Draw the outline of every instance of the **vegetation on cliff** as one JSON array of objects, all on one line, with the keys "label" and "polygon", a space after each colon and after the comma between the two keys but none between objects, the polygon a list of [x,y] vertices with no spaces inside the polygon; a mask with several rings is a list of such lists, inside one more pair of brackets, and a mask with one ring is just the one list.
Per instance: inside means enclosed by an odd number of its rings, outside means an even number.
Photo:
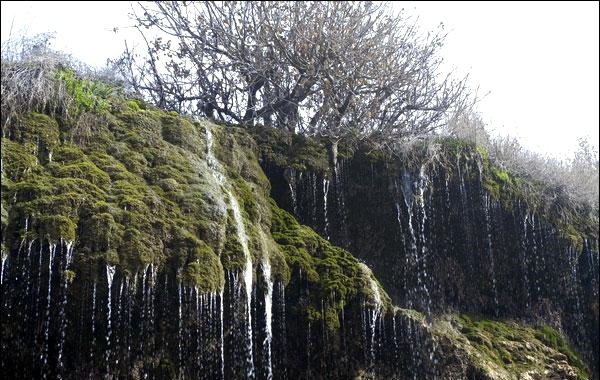
[{"label": "vegetation on cliff", "polygon": [[[308,294],[293,310],[311,322],[322,320],[328,333],[339,333],[343,322],[340,318],[346,306],[353,303],[384,310],[387,316],[395,314],[391,301],[370,271],[349,252],[334,245],[278,206],[270,197],[270,183],[260,167],[259,157],[287,168],[313,171],[332,179],[337,175],[328,140],[320,140],[259,126],[249,129],[218,125],[152,107],[141,99],[125,96],[119,84],[75,71],[51,52],[44,56],[23,56],[17,61],[2,61],[2,258],[18,250],[23,241],[75,242],[75,266],[63,274],[69,281],[86,275],[82,264],[115,265],[128,277],[151,263],[175,273],[179,281],[206,294],[223,291],[227,273],[242,270],[245,258],[232,197],[238,202],[253,263],[265,258],[272,264],[272,279],[286,285],[295,280],[295,286]],[[373,163],[396,165],[410,171],[417,166],[450,167],[458,160],[471,160],[479,170],[466,175],[479,177],[488,193],[509,209],[517,197],[547,214],[575,245],[581,244],[583,234],[597,237],[597,220],[579,212],[542,183],[512,173],[491,159],[487,150],[468,142],[438,136],[401,151],[396,159],[366,143],[338,146],[339,157],[348,158],[360,151]],[[432,331],[469,354],[488,376],[498,378],[539,369],[547,359],[552,365],[566,361],[568,375],[574,365],[580,378],[586,378],[586,367],[557,332],[546,326],[536,331],[516,324],[451,317],[451,329]],[[215,173],[208,156],[213,153],[224,171]],[[423,324],[424,317],[411,310],[407,316]],[[214,146],[208,145],[209,133],[215,137]],[[216,179],[220,174],[227,178],[222,182]],[[535,196],[549,192],[557,196]]]}]

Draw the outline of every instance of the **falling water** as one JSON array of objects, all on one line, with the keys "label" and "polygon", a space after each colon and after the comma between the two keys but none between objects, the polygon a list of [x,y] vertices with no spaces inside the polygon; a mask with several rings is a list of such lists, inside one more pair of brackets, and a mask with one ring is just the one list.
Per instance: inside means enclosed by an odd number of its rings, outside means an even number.
[{"label": "falling water", "polygon": [[288,184],[290,190],[290,194],[292,199],[294,215],[297,215],[297,202],[296,181],[296,174],[294,169],[292,168],[288,168],[284,174]]},{"label": "falling water", "polygon": [[373,294],[373,298],[374,304],[373,310],[371,310],[370,323],[371,338],[370,345],[370,350],[371,368],[374,369],[376,356],[375,358],[375,345],[376,323],[381,314],[382,310],[382,306],[381,297],[378,286],[375,282],[371,276],[370,279],[370,286],[372,290]]},{"label": "falling water", "polygon": [[[375,341],[376,337],[376,328],[377,322],[381,315],[383,310],[383,305],[380,290],[378,285],[373,278],[371,269],[365,264],[361,263],[361,268],[365,276],[368,276],[368,280],[371,293],[370,302],[372,303],[371,307],[364,306],[363,328],[363,332],[365,336],[365,349],[368,346],[369,352],[368,358],[369,362],[369,371],[375,371],[376,349]],[[366,341],[367,330],[367,323],[370,334],[368,345]],[[365,358],[367,357],[367,353],[365,351]]]},{"label": "falling water", "polygon": [[578,290],[578,286],[579,282],[577,268],[578,263],[578,259],[577,254],[573,246],[567,246],[567,255],[569,262],[571,273],[570,286],[570,290],[575,301],[576,319],[576,323],[579,325],[582,319],[581,306],[580,298]]},{"label": "falling water", "polygon": [[530,289],[528,271],[527,248],[528,247],[527,240],[527,231],[528,213],[526,212],[524,217],[523,224],[523,234],[521,256],[521,260],[523,275],[523,285],[526,298],[525,299],[526,305],[525,303],[526,310],[530,310]]},{"label": "falling water", "polygon": [[[65,312],[67,304],[68,296],[67,298],[69,280],[65,272],[68,268],[71,262],[72,258],[73,247],[73,243],[74,242],[70,241],[65,243],[65,262],[63,272],[63,299],[61,304],[60,317],[60,336],[58,354],[58,366],[61,370],[63,366],[62,358],[66,335],[66,323]],[[60,374],[59,372],[59,378],[62,378]]]},{"label": "falling water", "polygon": [[342,238],[342,244],[346,245],[348,241],[347,216],[345,201],[344,189],[343,185],[344,161],[340,160],[341,161],[336,162],[334,166],[335,186],[337,202],[338,213],[341,226]]},{"label": "falling water", "polygon": [[488,254],[490,262],[490,267],[492,284],[492,288],[494,296],[494,313],[497,318],[499,314],[499,305],[497,289],[496,282],[496,278],[494,261],[494,257],[492,249],[492,236],[491,232],[490,209],[490,198],[488,194],[484,194],[483,199],[484,213],[486,225],[486,237]]},{"label": "falling water", "polygon": [[427,184],[428,179],[425,173],[425,166],[421,166],[419,175],[418,190],[419,194],[418,203],[421,207],[420,235],[421,245],[421,256],[420,258],[422,270],[418,270],[417,274],[421,274],[421,277],[418,277],[418,282],[425,295],[425,299],[427,308],[427,313],[431,314],[431,299],[427,285],[427,271],[426,260],[428,253],[425,234],[425,225],[427,218],[425,207],[425,200],[424,189]]},{"label": "falling water", "polygon": [[107,349],[105,358],[106,360],[106,370],[107,374],[110,374],[110,364],[111,348],[111,344],[110,340],[112,331],[111,330],[111,317],[112,311],[111,292],[115,270],[115,266],[107,265],[106,264],[107,282],[108,287],[107,290],[107,305],[108,309],[107,316],[107,337],[106,335]]},{"label": "falling water", "polygon": [[[154,327],[155,315],[156,285],[157,281],[156,280],[158,268],[152,262],[150,265],[150,276],[149,283],[147,286],[147,292],[149,295],[149,325],[151,341],[152,346],[154,343]],[[167,279],[167,275],[165,273],[165,283]],[[165,288],[166,290],[166,283]]]},{"label": "falling water", "polygon": [[[183,379],[183,328],[182,307],[182,296],[183,286],[180,280],[178,286],[178,357],[179,379]],[[177,276],[180,277],[180,274]]]},{"label": "falling water", "polygon": [[531,234],[532,250],[532,254],[534,261],[533,270],[534,268],[533,281],[533,287],[534,293],[532,297],[532,303],[536,304],[535,303],[539,298],[541,290],[540,279],[541,278],[540,261],[537,243],[538,240],[536,236],[536,220],[535,215],[533,212],[531,215],[531,223],[532,227]]},{"label": "falling water", "polygon": [[[42,359],[43,367],[46,368],[48,363],[48,351],[50,323],[51,305],[51,291],[52,269],[55,253],[56,248],[56,244],[49,244],[48,274],[47,302],[46,311],[46,319],[44,337],[44,344],[42,352]],[[47,375],[47,371],[44,371],[43,378],[45,379]]]},{"label": "falling water", "polygon": [[220,330],[220,344],[221,366],[221,379],[224,380],[225,376],[225,358],[224,335],[224,308],[223,306],[224,302],[223,298],[224,296],[224,292],[222,289],[219,295],[220,303],[220,322],[219,326]]},{"label": "falling water", "polygon": [[324,233],[326,237],[327,241],[328,240],[330,239],[329,234],[329,228],[327,200],[328,196],[329,186],[329,180],[328,180],[324,178],[323,181],[323,193],[324,215]]},{"label": "falling water", "polygon": [[1,262],[0,281],[0,285],[4,284],[3,283],[4,271],[6,261],[9,255],[4,252],[2,252]]},{"label": "falling water", "polygon": [[[94,363],[94,349],[96,346],[95,324],[96,304],[96,293],[97,289],[96,282],[95,279],[93,284],[92,299],[92,307],[91,318],[92,316],[91,325],[91,332],[92,342],[90,348],[90,363]],[[89,377],[91,378],[93,376],[93,372],[91,372]],[[93,371],[93,365],[90,370]]]},{"label": "falling water", "polygon": [[310,179],[312,191],[312,225],[314,226],[316,225],[317,209],[317,177],[315,173],[310,174]]},{"label": "falling water", "polygon": [[397,363],[399,363],[398,348],[397,332],[396,323],[397,325],[396,319],[396,315],[397,309],[394,308],[392,319],[392,323],[393,343],[394,354],[393,356],[394,360],[393,362],[394,364],[394,368],[397,368]]},{"label": "falling water", "polygon": [[147,313],[146,309],[148,304],[147,299],[146,275],[148,270],[149,264],[145,264],[142,273],[142,279],[141,283],[142,291],[141,317],[140,323],[141,327],[140,332],[141,330],[141,334],[142,340],[141,338],[140,344],[143,351],[144,338],[146,335]]},{"label": "falling water", "polygon": [[248,369],[247,374],[248,378],[254,378],[253,344],[251,299],[252,293],[253,271],[251,255],[248,246],[248,237],[246,233],[245,228],[238,201],[231,191],[231,186],[228,182],[219,163],[214,155],[212,150],[213,140],[212,134],[210,130],[206,128],[207,138],[207,163],[218,183],[222,184],[228,197],[233,214],[237,232],[237,236],[242,247],[245,258],[245,266],[243,270],[243,275],[246,294],[246,317],[247,333],[248,357]]},{"label": "falling water", "polygon": [[[599,274],[597,270],[597,257],[596,258],[596,265],[594,262],[594,256],[597,256],[598,252],[597,245],[595,250],[591,243],[589,242],[587,238],[584,241],[584,250],[587,250],[588,265],[589,269],[593,274],[591,278],[592,290],[593,298],[596,299],[598,298],[598,278]],[[593,253],[596,252],[596,255]]]},{"label": "falling water", "polygon": [[246,306],[247,328],[247,335],[249,355],[249,362],[250,366],[248,370],[248,375],[251,379],[254,375],[252,339],[253,333],[252,334],[251,303],[252,286],[253,276],[251,256],[249,251],[247,237],[245,230],[238,203],[230,192],[229,196],[237,228],[238,239],[240,240],[246,260],[245,267],[243,271],[243,275],[246,293]]},{"label": "falling water", "polygon": [[[423,277],[427,277],[425,262],[426,248],[425,244],[424,227],[426,219],[423,190],[424,184],[424,180],[422,177],[418,183],[419,196],[417,200],[413,192],[410,175],[405,171],[402,176],[402,184],[401,188],[407,209],[408,219],[408,227],[410,235],[410,248],[405,260],[407,274],[411,271],[415,271],[417,285],[416,289],[412,284],[407,284],[407,304],[409,308],[415,308],[414,302],[418,299],[426,302],[428,313],[430,310],[430,299],[428,290]],[[413,204],[416,199],[421,208],[421,213],[422,219],[420,225],[420,237],[422,242],[421,255],[419,255],[418,240],[413,224]],[[425,293],[424,300],[419,296],[416,293],[421,291]],[[400,209],[397,203],[398,220],[400,218]],[[421,262],[422,269],[419,268]]]},{"label": "falling water", "polygon": [[271,349],[272,337],[272,307],[273,287],[273,283],[271,277],[271,266],[268,258],[266,256],[262,262],[264,278],[267,286],[267,290],[265,294],[265,313],[266,333],[265,344],[267,351],[267,379],[271,380],[273,376],[272,369]]}]

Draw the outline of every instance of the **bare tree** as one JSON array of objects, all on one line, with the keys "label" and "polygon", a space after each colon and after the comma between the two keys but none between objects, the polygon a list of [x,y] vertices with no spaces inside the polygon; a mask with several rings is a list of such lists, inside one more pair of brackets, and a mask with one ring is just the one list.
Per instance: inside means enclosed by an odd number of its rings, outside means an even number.
[{"label": "bare tree", "polygon": [[438,75],[440,60],[437,54],[445,39],[442,29],[424,36],[419,31],[415,22],[401,14],[394,14],[388,4],[368,2],[164,2],[142,3],[135,17],[147,48],[147,55],[140,57],[127,50],[120,63],[122,74],[134,89],[147,96],[158,105],[180,111],[243,124],[261,123],[305,134],[329,137],[334,148],[341,138],[370,139],[376,142],[386,143],[429,132],[442,124],[449,109],[463,106],[469,94],[465,81]]}]

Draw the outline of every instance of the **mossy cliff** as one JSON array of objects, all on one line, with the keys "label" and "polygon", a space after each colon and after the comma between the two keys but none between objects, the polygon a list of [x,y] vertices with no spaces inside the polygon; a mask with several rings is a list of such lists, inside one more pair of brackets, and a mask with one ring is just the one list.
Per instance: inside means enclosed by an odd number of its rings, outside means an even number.
[{"label": "mossy cliff", "polygon": [[334,243],[347,249],[371,267],[394,304],[426,313],[439,314],[458,311],[493,319],[514,319],[537,325],[547,324],[563,332],[582,355],[594,378],[598,377],[599,318],[598,311],[598,213],[588,205],[573,202],[563,188],[554,188],[524,176],[516,176],[494,162],[485,149],[472,143],[438,136],[418,142],[392,155],[364,143],[352,145],[340,143],[337,166],[328,155],[329,148],[326,140],[308,139],[256,126],[252,132],[261,148],[261,164],[272,185],[271,194],[278,204]]},{"label": "mossy cliff", "polygon": [[[514,323],[478,322],[452,316],[441,319],[394,307],[391,301],[416,308],[435,305],[420,296],[454,292],[460,301],[475,295],[465,281],[462,288],[413,287],[406,303],[389,276],[419,280],[405,267],[398,273],[395,260],[386,257],[379,234],[394,230],[394,244],[402,244],[395,228],[403,228],[421,253],[417,215],[410,235],[407,224],[382,226],[370,213],[374,211],[358,201],[359,187],[344,194],[340,175],[349,167],[329,170],[327,153],[319,141],[291,135],[285,144],[271,130],[249,133],[242,128],[220,126],[149,107],[142,100],[101,97],[102,107],[83,107],[70,118],[35,112],[16,116],[2,129],[2,373],[13,378],[127,378],[182,379],[198,377],[235,379],[250,378],[372,378],[515,379],[524,374],[586,378],[586,367],[562,337],[550,328],[537,331]],[[484,185],[500,204],[515,207],[510,180],[499,173]],[[360,170],[384,164],[377,152],[355,157]],[[259,164],[270,156],[273,165],[281,168],[282,178],[272,176],[274,188]],[[414,199],[402,199],[400,204],[420,210],[427,192]],[[298,181],[284,187],[296,192],[293,199],[280,197],[284,179]],[[372,236],[371,255],[363,255],[361,263],[352,253],[367,251],[366,239]],[[358,181],[382,181],[375,171]],[[364,218],[362,224],[341,226],[357,217]],[[351,151],[340,148],[341,161],[349,159]],[[305,225],[316,219],[313,229],[296,221],[295,210]],[[575,240],[586,242],[577,225]],[[306,190],[295,187],[312,177]],[[512,342],[495,347],[497,338]],[[376,277],[368,267],[376,268],[382,275]],[[388,212],[397,217],[395,202]],[[332,192],[323,194],[331,180]],[[383,290],[390,284],[392,298]],[[393,191],[403,192],[400,181]],[[424,209],[430,219],[435,210]],[[428,269],[438,264],[429,259]],[[308,194],[315,203],[308,206]]]}]

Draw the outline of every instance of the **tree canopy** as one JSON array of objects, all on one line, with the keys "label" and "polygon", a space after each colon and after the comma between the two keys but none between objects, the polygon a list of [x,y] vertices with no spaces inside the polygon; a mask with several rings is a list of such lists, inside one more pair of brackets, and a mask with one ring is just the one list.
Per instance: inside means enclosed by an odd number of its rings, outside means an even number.
[{"label": "tree canopy", "polygon": [[369,139],[382,145],[431,132],[442,124],[448,110],[464,107],[470,95],[465,78],[458,80],[438,72],[441,61],[438,53],[445,39],[442,28],[433,33],[421,34],[415,20],[393,11],[389,4],[369,2],[208,2],[173,2],[142,3],[134,16],[147,48],[145,54],[138,55],[128,48],[119,63],[121,73],[134,90],[148,97],[158,106],[238,124],[259,123],[308,135],[329,137],[333,143],[343,139]]}]

